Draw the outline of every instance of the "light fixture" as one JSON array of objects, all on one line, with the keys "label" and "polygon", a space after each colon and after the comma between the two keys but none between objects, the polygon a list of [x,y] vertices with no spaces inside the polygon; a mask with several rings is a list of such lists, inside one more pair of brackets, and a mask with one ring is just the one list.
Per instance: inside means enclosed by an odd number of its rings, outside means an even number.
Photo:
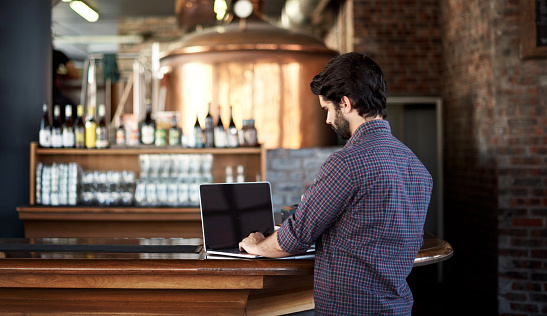
[{"label": "light fixture", "polygon": [[226,0],[215,0],[214,3],[214,11],[216,14],[216,19],[218,20],[222,20],[224,17],[227,9],[227,5]]},{"label": "light fixture", "polygon": [[100,35],[96,36],[90,35],[78,35],[74,36],[68,35],[57,35],[53,37],[54,44],[75,44],[107,44],[111,43],[120,44],[137,44],[143,42],[143,36],[139,35]]},{"label": "light fixture", "polygon": [[251,2],[248,0],[240,0],[235,3],[234,7],[234,11],[236,15],[240,18],[244,19],[248,17],[252,14],[253,10],[253,6]]},{"label": "light fixture", "polygon": [[77,13],[85,19],[90,22],[95,22],[99,19],[99,14],[88,6],[88,5],[81,1],[71,1],[70,3],[70,7]]}]

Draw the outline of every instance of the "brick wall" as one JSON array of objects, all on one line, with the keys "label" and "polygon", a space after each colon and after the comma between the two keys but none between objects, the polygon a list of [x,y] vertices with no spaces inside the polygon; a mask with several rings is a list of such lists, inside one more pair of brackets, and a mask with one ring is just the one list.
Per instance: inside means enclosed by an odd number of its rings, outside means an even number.
[{"label": "brick wall", "polygon": [[313,182],[318,173],[321,166],[332,153],[341,149],[341,147],[326,147],[322,148],[290,149],[271,149],[267,150],[267,172],[266,170],[267,181],[271,181],[274,209],[278,210],[285,206],[296,204],[300,202],[301,196]]},{"label": "brick wall", "polygon": [[445,211],[446,237],[454,246],[456,255],[446,265],[447,288],[470,306],[477,306],[481,314],[520,315],[537,315],[547,313],[547,256],[546,247],[547,191],[547,120],[545,116],[547,63],[545,59],[524,61],[519,58],[519,2],[515,0],[470,1],[441,1],[441,27],[444,54],[442,72],[442,92],[445,108]]},{"label": "brick wall", "polygon": [[547,58],[523,61],[519,57],[520,28],[519,17],[519,0],[498,0],[493,7],[494,24],[498,26],[495,31],[495,57],[493,67],[494,76],[495,108],[494,115],[500,123],[499,136],[492,141],[498,165],[498,209],[497,214],[499,235],[498,279],[499,313],[503,315],[532,315],[547,314],[547,142],[547,118],[546,114],[547,96]]},{"label": "brick wall", "polygon": [[496,216],[497,192],[496,169],[491,141],[496,134],[498,121],[494,116],[492,61],[493,29],[489,27],[491,15],[490,1],[451,1],[441,3],[441,22],[444,54],[442,71],[444,116],[445,176],[445,238],[450,241],[456,252],[455,257],[446,263],[446,274],[447,288],[465,302],[467,306],[477,306],[483,315],[496,311],[497,291],[497,249]]},{"label": "brick wall", "polygon": [[388,85],[388,91],[391,96],[400,95],[440,95],[440,71],[442,52],[439,24],[439,0],[353,0],[354,32],[354,50],[368,55],[376,61],[382,69]]}]

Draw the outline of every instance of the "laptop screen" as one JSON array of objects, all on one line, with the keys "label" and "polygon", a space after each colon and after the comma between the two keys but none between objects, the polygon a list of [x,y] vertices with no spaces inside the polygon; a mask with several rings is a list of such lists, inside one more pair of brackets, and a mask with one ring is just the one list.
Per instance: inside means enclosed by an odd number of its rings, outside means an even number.
[{"label": "laptop screen", "polygon": [[240,241],[252,232],[258,231],[267,236],[274,232],[274,217],[270,186],[269,182],[245,182],[243,183],[226,183],[204,184],[200,185],[200,202],[204,243],[206,250],[233,247],[237,247]]}]

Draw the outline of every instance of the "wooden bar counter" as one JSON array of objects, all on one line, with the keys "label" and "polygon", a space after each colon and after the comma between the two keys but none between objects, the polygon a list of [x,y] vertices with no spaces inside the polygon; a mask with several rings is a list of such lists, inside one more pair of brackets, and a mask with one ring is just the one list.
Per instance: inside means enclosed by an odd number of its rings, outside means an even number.
[{"label": "wooden bar counter", "polygon": [[[31,238],[27,239],[0,239],[0,314],[19,315],[80,315],[84,314],[105,315],[121,314],[132,315],[277,315],[313,309],[313,259],[288,259],[284,260],[264,259],[207,259],[201,248],[200,238],[186,239],[135,239],[97,238],[93,239],[71,238]],[[443,261],[452,256],[452,249],[448,243],[430,234],[426,234],[423,246],[415,261],[415,265],[423,265]]]}]

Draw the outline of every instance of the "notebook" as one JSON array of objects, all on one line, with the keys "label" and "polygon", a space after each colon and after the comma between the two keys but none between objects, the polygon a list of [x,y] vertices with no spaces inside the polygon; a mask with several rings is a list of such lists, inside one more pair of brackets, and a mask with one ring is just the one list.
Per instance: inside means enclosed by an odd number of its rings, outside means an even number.
[{"label": "notebook", "polygon": [[200,193],[200,205],[204,248],[208,254],[247,258],[254,258],[261,257],[239,251],[238,243],[252,232],[260,232],[266,237],[274,233],[274,218],[270,182],[244,182],[242,183],[223,183],[201,184],[199,189]]}]

